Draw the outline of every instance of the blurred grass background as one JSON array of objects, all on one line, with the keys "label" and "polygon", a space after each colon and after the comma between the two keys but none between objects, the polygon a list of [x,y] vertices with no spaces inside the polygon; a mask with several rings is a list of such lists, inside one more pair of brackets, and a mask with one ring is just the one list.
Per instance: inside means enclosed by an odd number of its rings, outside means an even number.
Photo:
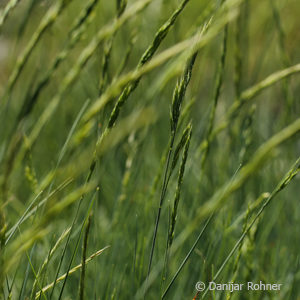
[{"label": "blurred grass background", "polygon": [[[25,0],[21,1],[1,1],[0,46],[0,165],[1,253],[0,257],[1,299],[160,299],[191,299],[196,296],[195,283],[200,280],[206,283],[212,279],[259,209],[299,156],[300,145],[299,134],[300,91],[299,78],[300,45],[299,20],[300,6],[297,0],[265,1],[183,1],[184,6],[147,66],[152,69],[134,78],[140,79],[135,90],[129,95],[111,127],[109,120],[116,102],[133,73],[158,30],[181,5],[178,0],[129,1]],[[300,241],[299,177],[295,177],[270,203],[245,236],[219,276],[218,281],[282,283],[282,291],[230,292],[208,292],[205,299],[300,299],[299,245]],[[191,56],[196,49],[198,54],[193,69],[191,79],[178,107],[179,117],[172,148],[170,112],[176,105],[176,84],[180,79]],[[36,294],[45,286],[108,245],[102,254],[43,293]],[[150,63],[174,46],[196,35],[188,46],[152,67]],[[176,190],[180,192],[173,243],[168,249],[168,237]],[[272,75],[269,88],[262,87],[245,102],[243,92]],[[266,144],[276,134],[281,142],[274,143],[256,165],[259,147]],[[163,294],[183,260],[192,248],[192,253],[168,292]],[[39,271],[59,237],[67,228],[71,229],[54,251],[43,270]],[[155,245],[153,237],[161,193],[165,188]],[[193,126],[190,142],[180,140],[189,122]],[[191,248],[213,210],[213,216],[196,246]],[[92,115],[87,114],[99,98],[105,104]],[[179,143],[178,162],[174,165],[168,165],[167,155],[174,161],[175,149]],[[277,76],[278,71],[291,68],[290,75]],[[178,182],[180,167],[185,167],[182,184]],[[285,137],[282,130],[290,124],[294,126]],[[100,31],[105,33],[94,44],[90,44]],[[225,119],[225,128],[211,137]],[[92,49],[87,59],[80,64],[82,56]],[[233,114],[229,112],[232,105],[236,108]],[[145,5],[133,11],[140,2]],[[164,183],[164,172],[170,176]],[[153,247],[153,260],[148,267]],[[47,77],[46,85],[40,82]],[[248,166],[249,174],[243,177]],[[187,156],[184,162],[184,148]]]}]

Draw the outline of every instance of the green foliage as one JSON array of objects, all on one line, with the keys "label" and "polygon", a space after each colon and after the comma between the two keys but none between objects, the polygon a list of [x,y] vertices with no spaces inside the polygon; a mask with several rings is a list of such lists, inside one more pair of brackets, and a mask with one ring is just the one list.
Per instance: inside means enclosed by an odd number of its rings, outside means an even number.
[{"label": "green foliage", "polygon": [[[299,147],[300,127],[299,76],[300,70],[298,1],[294,0],[275,1],[241,0],[208,1],[182,0],[122,0],[110,1],[88,0],[22,1],[10,0],[0,2],[0,295],[0,299],[219,299],[296,299],[300,296],[299,257]],[[195,285],[197,281],[224,283],[266,282],[283,284],[280,291],[209,291],[197,292]]]}]

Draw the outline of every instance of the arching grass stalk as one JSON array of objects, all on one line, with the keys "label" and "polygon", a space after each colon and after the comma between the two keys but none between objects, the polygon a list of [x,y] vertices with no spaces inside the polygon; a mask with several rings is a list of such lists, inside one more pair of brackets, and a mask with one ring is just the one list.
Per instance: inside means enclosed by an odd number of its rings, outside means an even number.
[{"label": "arching grass stalk", "polygon": [[[66,236],[67,236],[70,231],[70,228],[69,228],[65,230],[64,230],[60,237],[58,239],[55,244],[51,249],[49,253],[40,268],[37,274],[37,278],[41,278],[43,275],[50,261],[54,254],[57,250]],[[37,286],[37,280],[34,280],[34,282],[32,288],[30,300],[31,299],[33,300],[36,292]]]},{"label": "arching grass stalk", "polygon": [[[97,251],[88,257],[85,261],[85,263],[86,265],[95,258],[97,257],[110,247],[111,246],[107,246],[102,249]],[[48,286],[43,287],[42,291],[40,291],[35,294],[35,299],[38,299],[40,296],[41,292],[45,293],[47,291],[53,287],[54,283],[54,282],[51,283],[47,285]],[[80,264],[74,267],[69,271],[68,275],[70,275],[81,269],[82,265],[82,263],[80,263]],[[58,278],[57,279],[55,283],[58,283],[65,279],[67,275],[67,273],[64,274]]]},{"label": "arching grass stalk", "polygon": [[300,72],[300,64],[296,64],[296,65],[290,67],[276,72],[270,75],[262,81],[251,87],[242,92],[240,98],[235,101],[229,109],[228,114],[227,113],[228,118],[234,117],[241,108],[244,105],[252,99],[259,93],[266,88],[270,86],[283,79],[287,78],[292,75]]}]

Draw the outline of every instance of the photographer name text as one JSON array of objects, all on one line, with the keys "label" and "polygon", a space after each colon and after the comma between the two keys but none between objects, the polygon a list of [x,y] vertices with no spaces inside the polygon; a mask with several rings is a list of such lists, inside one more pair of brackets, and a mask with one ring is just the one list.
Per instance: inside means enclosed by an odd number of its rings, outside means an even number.
[{"label": "photographer name text", "polygon": [[[283,284],[275,283],[265,283],[261,281],[257,282],[237,283],[230,282],[228,283],[217,283],[213,281],[212,281],[207,284],[207,289],[213,291],[213,290],[218,291],[227,291],[231,292],[238,291],[246,290],[251,291],[266,291],[264,290],[273,291],[280,291],[281,288]],[[205,289],[206,285],[202,282],[197,282],[196,286],[196,290],[201,291]]]}]

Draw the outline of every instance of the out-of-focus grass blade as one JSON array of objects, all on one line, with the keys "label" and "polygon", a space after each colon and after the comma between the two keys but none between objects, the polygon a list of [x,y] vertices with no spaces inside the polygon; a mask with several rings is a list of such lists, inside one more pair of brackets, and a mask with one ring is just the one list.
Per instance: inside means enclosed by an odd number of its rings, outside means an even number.
[{"label": "out-of-focus grass blade", "polygon": [[[87,264],[91,261],[98,256],[104,252],[102,251],[104,251],[110,247],[111,246],[106,246],[106,247],[100,250],[99,250],[93,254],[88,258],[86,259],[85,264]],[[70,275],[77,271],[78,270],[82,267],[82,264],[79,264],[70,270],[68,275]],[[52,288],[54,284],[54,282],[53,282],[49,284],[42,289],[43,291],[44,292],[45,292]],[[64,274],[58,278],[57,277],[56,283],[58,283],[66,278],[67,274],[66,272],[65,274]],[[35,299],[38,299],[40,295],[41,291],[40,291],[36,293]]]}]

